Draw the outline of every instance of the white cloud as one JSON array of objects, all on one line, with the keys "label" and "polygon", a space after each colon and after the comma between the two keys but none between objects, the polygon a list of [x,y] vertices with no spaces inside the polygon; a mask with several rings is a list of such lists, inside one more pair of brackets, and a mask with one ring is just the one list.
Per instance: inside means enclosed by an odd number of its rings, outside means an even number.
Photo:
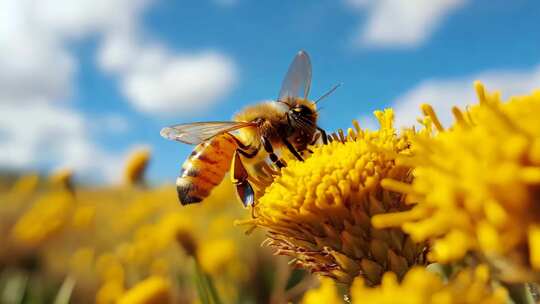
[{"label": "white cloud", "polygon": [[[98,17],[90,1],[61,1],[5,0],[0,2],[0,72],[0,112],[2,116],[0,123],[0,167],[17,169],[34,167],[45,168],[70,167],[76,170],[77,174],[87,176],[111,178],[114,166],[119,163],[114,155],[93,142],[88,132],[91,124],[82,114],[70,108],[68,101],[74,91],[74,77],[77,70],[77,61],[68,49],[69,37],[78,37],[91,33],[91,24],[97,24],[93,19]],[[56,11],[65,9],[63,17]],[[72,10],[79,6],[83,8],[78,12]]]},{"label": "white cloud", "polygon": [[137,109],[147,112],[166,113],[185,113],[207,108],[211,105],[221,96],[228,92],[236,79],[234,65],[229,59],[217,53],[210,52],[194,55],[177,56],[173,58],[166,58],[149,67],[136,68],[125,76],[122,87],[124,92],[133,102]]},{"label": "white cloud", "polygon": [[0,103],[0,110],[2,117],[0,124],[0,167],[7,168],[52,167],[66,167],[73,168],[83,175],[102,176],[108,179],[116,179],[118,161],[116,156],[112,155],[93,143],[89,137],[88,127],[89,123],[77,112],[56,104],[28,104],[18,105],[7,103]]},{"label": "white cloud", "polygon": [[72,83],[72,77],[76,68],[72,57],[46,29],[34,23],[32,7],[24,1],[3,0],[0,4],[0,95],[2,102],[18,103],[22,100],[26,102],[43,102],[65,98],[69,95]]},{"label": "white cloud", "polygon": [[361,25],[357,29],[353,37],[353,43],[358,46],[363,46],[384,48],[399,47],[405,47],[409,48],[416,47],[424,43],[438,27],[447,15],[451,13],[465,4],[467,0],[346,0],[346,4],[352,8],[367,13],[367,20]]},{"label": "white cloud", "polygon": [[106,114],[99,117],[94,118],[94,124],[97,129],[96,131],[100,133],[119,134],[126,133],[130,128],[130,122],[126,117],[119,114]]},{"label": "white cloud", "polygon": [[105,36],[97,56],[97,63],[102,69],[110,73],[117,73],[126,72],[126,70],[130,68],[130,65],[138,63],[137,57],[139,57],[140,50],[136,44],[134,34],[129,31],[126,32],[122,31],[111,33]]},{"label": "white cloud", "polygon": [[20,0],[21,6],[25,6],[25,12],[32,17],[32,23],[38,25],[49,32],[56,37],[63,38],[83,38],[89,34],[101,33],[131,28],[136,26],[139,17],[143,10],[154,0]]},{"label": "white cloud", "polygon": [[144,42],[142,38],[131,32],[117,32],[106,38],[98,57],[99,64],[105,70],[119,75],[121,82],[121,91],[140,112],[171,114],[185,114],[207,109],[230,91],[236,82],[237,78],[237,72],[233,61],[226,56],[214,51],[206,51],[188,54],[174,54],[168,49],[162,45],[154,42]]},{"label": "white cloud", "polygon": [[[209,105],[228,92],[235,79],[235,67],[231,59],[216,52],[202,52],[191,54],[180,54],[146,38],[139,17],[153,0],[0,0],[0,114],[0,167],[27,168],[38,166],[42,168],[71,167],[79,174],[110,178],[116,175],[121,164],[119,156],[125,153],[112,153],[94,141],[91,133],[95,131],[102,136],[105,129],[110,133],[120,133],[128,130],[128,123],[123,117],[116,115],[105,115],[101,117],[88,117],[70,107],[69,101],[76,95],[75,77],[79,63],[68,47],[74,42],[93,37],[101,46],[98,61],[103,71],[120,76],[120,88],[134,106],[140,110],[156,112],[176,109],[191,110]],[[188,100],[195,103],[192,108],[187,106]]]},{"label": "white cloud", "polygon": [[21,101],[30,102],[39,102],[58,101],[69,97],[71,92],[72,80],[76,67],[73,59],[71,55],[57,45],[42,41],[37,37],[28,37],[20,36],[7,43],[0,42],[0,86],[0,96],[4,102],[10,102],[17,103]]},{"label": "white cloud", "polygon": [[487,71],[474,75],[465,77],[449,79],[441,79],[425,80],[398,98],[393,106],[395,111],[396,121],[397,126],[404,126],[414,124],[417,118],[421,116],[420,107],[421,103],[428,103],[434,106],[437,114],[444,126],[449,126],[453,120],[451,113],[451,107],[456,106],[463,108],[469,104],[477,103],[476,93],[473,87],[474,81],[479,80],[486,85],[488,90],[496,90],[501,92],[503,99],[513,95],[521,95],[529,93],[534,89],[540,88],[540,64],[532,69],[521,71]]}]

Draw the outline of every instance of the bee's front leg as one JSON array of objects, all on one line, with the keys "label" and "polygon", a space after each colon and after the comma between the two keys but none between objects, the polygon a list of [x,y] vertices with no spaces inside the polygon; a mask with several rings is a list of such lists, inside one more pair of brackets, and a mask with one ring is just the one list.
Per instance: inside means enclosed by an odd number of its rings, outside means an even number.
[{"label": "bee's front leg", "polygon": [[286,146],[291,153],[300,161],[304,161],[304,160],[301,155],[300,155],[296,149],[287,139],[288,138],[283,137],[282,140],[282,141]]},{"label": "bee's front leg", "polygon": [[321,133],[321,135],[323,142],[324,145],[328,144],[328,138],[325,130],[317,126],[317,130]]},{"label": "bee's front leg", "polygon": [[[321,136],[321,135],[320,131],[319,133],[315,133],[313,137],[311,143],[310,141],[309,145],[315,145],[318,141]],[[310,153],[312,153],[311,150]],[[307,150],[309,150],[308,148]]]}]

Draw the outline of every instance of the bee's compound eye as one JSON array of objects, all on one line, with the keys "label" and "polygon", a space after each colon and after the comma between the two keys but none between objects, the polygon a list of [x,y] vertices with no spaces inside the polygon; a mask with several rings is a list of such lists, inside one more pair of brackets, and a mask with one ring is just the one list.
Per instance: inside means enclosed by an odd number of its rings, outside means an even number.
[{"label": "bee's compound eye", "polygon": [[305,115],[311,115],[312,113],[311,109],[304,105],[298,105],[300,106],[296,106],[293,110],[296,114]]}]

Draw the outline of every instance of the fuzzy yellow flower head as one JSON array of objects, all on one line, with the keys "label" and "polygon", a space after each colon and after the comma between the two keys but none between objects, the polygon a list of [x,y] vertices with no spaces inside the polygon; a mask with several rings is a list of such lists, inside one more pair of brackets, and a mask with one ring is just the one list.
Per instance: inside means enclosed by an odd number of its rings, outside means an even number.
[{"label": "fuzzy yellow flower head", "polygon": [[150,150],[146,148],[141,148],[132,152],[127,159],[124,171],[124,183],[127,185],[133,185],[140,184],[144,183],[144,176],[145,172],[150,160]]},{"label": "fuzzy yellow flower head", "polygon": [[8,199],[16,201],[23,201],[28,198],[32,196],[38,188],[39,184],[39,175],[35,173],[32,174],[24,175],[16,181],[10,190],[8,194],[9,194]]},{"label": "fuzzy yellow flower head", "polygon": [[56,187],[62,189],[66,189],[70,191],[73,191],[73,170],[64,168],[56,171],[49,178],[49,180],[53,187]]},{"label": "fuzzy yellow flower head", "polygon": [[65,191],[55,191],[44,195],[35,201],[33,205],[18,219],[12,228],[10,236],[16,244],[25,247],[32,248],[41,245],[61,231],[68,220],[74,203],[73,196],[69,193]]},{"label": "fuzzy yellow flower head", "polygon": [[504,279],[517,281],[531,279],[521,271],[532,267],[537,272],[540,268],[540,90],[529,96],[513,97],[502,103],[498,93],[486,93],[481,83],[475,86],[481,103],[470,107],[465,114],[454,107],[453,111],[456,121],[450,129],[443,129],[430,106],[424,106],[424,111],[439,131],[434,137],[417,138],[413,143],[414,157],[402,160],[414,168],[414,181],[412,186],[399,184],[394,181],[388,182],[388,189],[398,188],[409,194],[408,201],[417,203],[412,210],[401,213],[376,216],[372,221],[376,227],[387,227],[399,225],[417,241],[434,240],[430,258],[440,262],[450,262],[463,258],[467,252],[477,252],[503,271]]},{"label": "fuzzy yellow flower head", "polygon": [[118,304],[163,304],[170,303],[171,296],[170,291],[171,287],[171,283],[164,278],[156,276],[150,277],[142,281],[135,286],[129,290],[119,299]]},{"label": "fuzzy yellow flower head", "polygon": [[199,262],[201,263],[201,266],[204,271],[210,274],[217,275],[224,270],[225,267],[229,264],[231,264],[234,259],[237,258],[237,249],[235,244],[232,239],[218,239],[216,240],[209,240],[202,243],[197,253]]},{"label": "fuzzy yellow flower head", "polygon": [[410,180],[408,168],[397,167],[394,160],[396,155],[409,153],[409,138],[411,131],[398,136],[393,126],[393,111],[375,112],[381,126],[379,131],[361,130],[355,121],[356,132],[350,129],[346,137],[342,133],[327,145],[315,147],[312,155],[303,162],[291,160],[288,165],[268,188],[255,206],[253,224],[266,229],[269,239],[264,243],[276,249],[276,253],[293,257],[295,265],[333,278],[344,283],[349,283],[358,275],[363,275],[370,284],[378,284],[383,273],[391,269],[401,277],[411,265],[422,262],[424,246],[413,243],[410,238],[398,229],[376,229],[371,226],[370,219],[375,214],[398,211],[407,209],[401,194],[384,190],[379,183],[384,178],[391,178],[405,182]]},{"label": "fuzzy yellow flower head", "polygon": [[321,278],[320,287],[309,290],[304,294],[301,304],[338,304],[343,303],[343,298],[341,298],[339,294],[338,289],[335,284],[331,279],[327,278]]},{"label": "fuzzy yellow flower head", "polygon": [[355,280],[351,289],[352,304],[370,303],[377,304],[419,304],[442,303],[465,304],[499,304],[509,303],[508,293],[504,288],[492,286],[487,266],[482,265],[474,269],[465,269],[458,273],[447,282],[444,282],[440,276],[425,269],[426,268],[416,267],[410,270],[405,276],[401,283],[398,283],[397,276],[393,273],[386,273],[383,278],[380,286],[376,287],[367,287],[361,278]]}]

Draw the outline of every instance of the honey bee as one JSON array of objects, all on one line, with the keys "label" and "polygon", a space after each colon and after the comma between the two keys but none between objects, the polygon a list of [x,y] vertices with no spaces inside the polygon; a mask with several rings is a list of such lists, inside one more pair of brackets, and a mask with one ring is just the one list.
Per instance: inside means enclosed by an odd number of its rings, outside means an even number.
[{"label": "honey bee", "polygon": [[275,152],[287,148],[298,160],[303,161],[302,152],[307,150],[308,145],[316,143],[320,139],[326,144],[327,136],[324,130],[317,125],[318,113],[316,107],[317,102],[332,93],[339,85],[335,86],[315,102],[308,99],[310,89],[312,72],[310,59],[306,51],[299,51],[293,60],[284,79],[277,100],[256,104],[248,107],[236,114],[232,121],[217,121],[180,124],[163,128],[160,133],[164,138],[197,146],[182,166],[182,170],[176,181],[177,191],[180,203],[184,205],[200,202],[209,195],[212,189],[220,183],[229,169],[239,198],[245,206],[251,206],[255,200],[255,193],[248,180],[248,173],[241,159],[254,158],[261,150],[266,153],[265,158],[269,158],[278,168],[284,167],[285,163]]}]

